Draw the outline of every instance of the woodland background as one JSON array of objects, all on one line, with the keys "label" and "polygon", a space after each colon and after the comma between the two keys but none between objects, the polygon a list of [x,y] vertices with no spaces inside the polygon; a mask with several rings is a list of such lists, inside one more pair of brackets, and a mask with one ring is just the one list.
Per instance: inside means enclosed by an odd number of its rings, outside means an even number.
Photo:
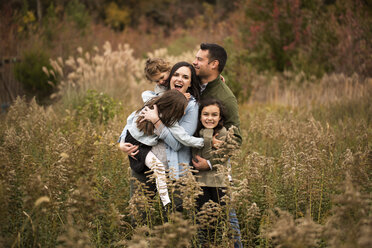
[{"label": "woodland background", "polygon": [[[0,247],[197,247],[195,236],[196,228],[193,200],[198,191],[191,177],[185,179],[186,211],[181,215],[173,215],[168,223],[161,222],[159,204],[141,194],[129,200],[128,159],[117,150],[116,141],[129,114],[142,104],[138,101],[141,91],[152,88],[143,75],[144,61],[149,57],[162,57],[173,63],[183,60],[191,62],[201,42],[214,42],[226,47],[229,57],[223,75],[239,101],[243,146],[232,158],[234,183],[229,190],[233,196],[226,206],[236,208],[242,231],[243,244],[247,247],[368,247],[372,245],[371,189],[372,47],[372,2],[368,0],[286,0],[211,0],[207,1],[155,0],[90,0],[12,0],[0,2],[0,98],[1,102],[0,137]],[[212,225],[216,219],[221,225],[222,238],[209,244],[213,247],[228,247],[231,243],[224,211],[215,206],[205,210],[211,217],[203,224]],[[139,216],[134,203],[139,203],[148,214],[146,225],[132,226],[131,216]]]}]

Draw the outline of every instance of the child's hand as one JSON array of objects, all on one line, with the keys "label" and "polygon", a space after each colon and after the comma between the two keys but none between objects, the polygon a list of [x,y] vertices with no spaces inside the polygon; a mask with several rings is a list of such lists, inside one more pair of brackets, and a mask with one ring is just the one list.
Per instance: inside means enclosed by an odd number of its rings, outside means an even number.
[{"label": "child's hand", "polygon": [[153,123],[154,123],[159,120],[158,110],[156,105],[153,105],[153,107],[155,108],[151,109],[148,107],[147,106],[141,111],[140,116],[144,117],[143,118],[140,122],[142,122],[146,120],[151,121]]},{"label": "child's hand", "polygon": [[135,159],[137,158],[133,157],[138,154],[139,150],[138,151],[138,146],[136,145],[134,145],[130,143],[126,143],[120,142],[119,144],[119,148],[120,150],[125,152],[130,156]]},{"label": "child's hand", "polygon": [[217,132],[213,137],[212,142],[212,146],[217,149],[221,147],[221,146],[224,142],[220,140],[219,140],[216,138],[218,134]]},{"label": "child's hand", "polygon": [[188,92],[184,93],[185,96],[187,100],[189,100],[191,96],[190,93],[186,93]]}]

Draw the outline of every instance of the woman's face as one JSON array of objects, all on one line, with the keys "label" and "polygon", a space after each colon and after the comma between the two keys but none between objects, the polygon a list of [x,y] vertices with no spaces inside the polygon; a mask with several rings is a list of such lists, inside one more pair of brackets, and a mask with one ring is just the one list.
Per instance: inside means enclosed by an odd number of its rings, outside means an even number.
[{"label": "woman's face", "polygon": [[183,66],[179,68],[178,68],[173,75],[170,80],[170,87],[171,89],[175,89],[181,92],[182,93],[186,93],[188,88],[191,86],[191,71],[188,67],[184,66]]},{"label": "woman's face", "polygon": [[202,124],[205,128],[209,128],[211,129],[215,128],[218,124],[221,118],[220,114],[220,110],[218,106],[216,105],[208,105],[203,108],[201,112],[200,120]]}]

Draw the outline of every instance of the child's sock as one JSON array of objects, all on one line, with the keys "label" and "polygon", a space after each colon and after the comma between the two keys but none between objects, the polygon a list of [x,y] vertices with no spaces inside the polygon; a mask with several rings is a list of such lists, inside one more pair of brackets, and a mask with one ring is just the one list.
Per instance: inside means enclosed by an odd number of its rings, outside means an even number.
[{"label": "child's sock", "polygon": [[166,176],[165,167],[163,163],[151,152],[149,152],[146,157],[145,162],[145,163],[148,168],[152,169],[155,175],[157,189],[159,193],[162,202],[164,206],[170,202],[166,181]]}]

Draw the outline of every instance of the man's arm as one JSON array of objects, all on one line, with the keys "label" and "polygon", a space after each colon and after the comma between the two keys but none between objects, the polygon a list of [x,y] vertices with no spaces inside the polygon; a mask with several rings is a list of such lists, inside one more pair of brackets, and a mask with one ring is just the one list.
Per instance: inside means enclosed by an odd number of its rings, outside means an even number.
[{"label": "man's arm", "polygon": [[224,125],[228,130],[231,126],[235,126],[236,128],[234,131],[234,135],[236,138],[237,143],[238,141],[239,147],[242,143],[242,138],[240,128],[240,122],[238,106],[237,101],[235,97],[230,97],[223,101],[223,103],[226,109],[226,111],[228,115],[225,123]]}]

